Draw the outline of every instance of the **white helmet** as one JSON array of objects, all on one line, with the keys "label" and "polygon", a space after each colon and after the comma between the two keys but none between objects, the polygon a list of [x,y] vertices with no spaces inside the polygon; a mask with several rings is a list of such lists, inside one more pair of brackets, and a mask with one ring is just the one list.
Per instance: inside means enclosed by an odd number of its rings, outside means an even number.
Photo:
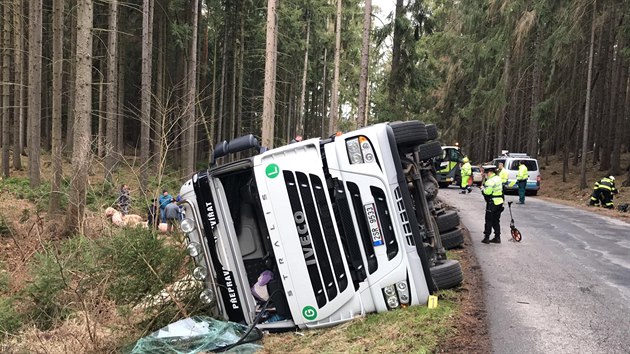
[{"label": "white helmet", "polygon": [[615,177],[611,175],[610,177],[609,175],[609,179],[612,181],[615,181]]}]

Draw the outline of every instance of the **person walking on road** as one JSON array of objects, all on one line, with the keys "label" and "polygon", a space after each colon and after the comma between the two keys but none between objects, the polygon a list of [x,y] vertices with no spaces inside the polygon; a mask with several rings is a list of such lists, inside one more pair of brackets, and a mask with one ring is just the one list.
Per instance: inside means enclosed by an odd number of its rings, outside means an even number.
[{"label": "person walking on road", "polygon": [[611,175],[610,177],[605,177],[595,183],[594,190],[590,199],[589,206],[598,206],[601,204],[605,208],[612,209],[614,208],[613,201],[613,195],[619,193],[615,187],[615,177]]},{"label": "person walking on road", "polygon": [[[503,205],[504,201],[503,194],[503,184],[501,178],[496,173],[496,165],[485,165],[483,168],[486,178],[482,192],[483,195],[486,202],[486,206],[483,243],[487,244],[492,243],[501,243],[500,234],[500,216],[504,209]],[[494,236],[492,239],[488,238],[494,229]]]},{"label": "person walking on road", "polygon": [[463,164],[460,170],[461,177],[461,181],[460,185],[462,190],[460,194],[470,193],[472,190],[470,181],[472,174],[472,167],[467,156],[462,159]]},{"label": "person walking on road", "polygon": [[520,160],[516,180],[518,187],[519,200],[518,204],[525,204],[525,195],[528,178],[529,177],[528,173],[528,169],[523,160]]}]

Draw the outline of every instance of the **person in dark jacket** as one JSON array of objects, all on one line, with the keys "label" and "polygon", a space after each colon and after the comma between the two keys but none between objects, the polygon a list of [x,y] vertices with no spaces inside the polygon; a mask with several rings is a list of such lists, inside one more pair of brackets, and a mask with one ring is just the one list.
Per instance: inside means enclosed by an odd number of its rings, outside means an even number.
[{"label": "person in dark jacket", "polygon": [[148,213],[147,217],[148,219],[147,224],[150,229],[158,229],[159,221],[160,221],[159,214],[158,210],[159,210],[156,200],[157,199],[153,199],[152,198],[151,203],[148,207]]},{"label": "person in dark jacket", "polygon": [[175,201],[171,199],[170,203],[166,205],[165,210],[165,215],[167,222],[168,226],[166,231],[170,233],[174,231],[174,227],[180,220],[180,214],[179,207]]},{"label": "person in dark jacket", "polygon": [[120,194],[118,198],[118,203],[120,211],[121,212],[123,216],[129,214],[129,208],[131,200],[130,195],[129,187],[125,184],[123,184],[120,189]]}]

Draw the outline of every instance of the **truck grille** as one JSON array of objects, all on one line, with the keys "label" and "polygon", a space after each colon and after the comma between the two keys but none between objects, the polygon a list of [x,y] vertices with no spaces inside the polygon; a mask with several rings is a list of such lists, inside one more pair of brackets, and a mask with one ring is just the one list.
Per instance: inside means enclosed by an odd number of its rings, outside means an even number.
[{"label": "truck grille", "polygon": [[283,170],[283,173],[286,187],[294,217],[305,261],[317,303],[320,308],[347,288],[348,281],[335,234],[333,222],[325,195],[326,190],[320,178],[312,173],[308,176],[303,173]]},{"label": "truck grille", "polygon": [[360,238],[362,242],[367,259],[369,274],[373,274],[378,268],[378,262],[375,254],[370,231],[368,228],[368,224],[363,207],[363,203],[359,188],[355,183],[347,182],[347,186],[352,202],[360,233]]},{"label": "truck grille", "polygon": [[396,199],[396,203],[398,210],[399,215],[403,228],[404,234],[406,241],[409,246],[415,246],[415,244],[412,233],[411,227],[402,196],[399,186],[394,190],[394,194]]},{"label": "truck grille", "polygon": [[371,185],[370,189],[376,205],[376,207],[381,225],[381,230],[385,243],[387,251],[388,259],[389,260],[393,259],[398,253],[398,245],[392,223],[390,214],[385,195],[382,189],[372,186]]}]

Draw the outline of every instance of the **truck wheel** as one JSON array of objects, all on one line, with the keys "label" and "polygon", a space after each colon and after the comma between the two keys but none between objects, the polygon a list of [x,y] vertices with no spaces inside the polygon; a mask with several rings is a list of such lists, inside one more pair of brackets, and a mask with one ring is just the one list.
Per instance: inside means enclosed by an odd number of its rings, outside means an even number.
[{"label": "truck wheel", "polygon": [[462,246],[464,243],[464,239],[463,232],[461,229],[457,228],[448,232],[443,232],[445,233],[440,232],[440,236],[442,241],[442,244],[445,249],[453,249]]},{"label": "truck wheel", "polygon": [[440,233],[444,233],[457,227],[459,224],[460,219],[457,211],[453,210],[448,210],[444,214],[436,216],[436,222],[438,226]]},{"label": "truck wheel", "polygon": [[418,147],[418,159],[425,161],[441,155],[442,154],[442,150],[440,142],[436,141],[433,141],[423,144]]},{"label": "truck wheel", "polygon": [[397,145],[397,146],[402,147],[406,147],[419,145],[424,143],[428,140],[427,131],[425,126],[423,122],[417,121],[410,121],[402,122],[393,122],[389,124],[393,130]]},{"label": "truck wheel", "polygon": [[443,263],[430,268],[431,274],[436,285],[439,290],[444,289],[449,289],[455,287],[459,285],[463,282],[463,274],[460,263],[455,260],[447,260]]},{"label": "truck wheel", "polygon": [[438,130],[435,124],[426,124],[425,126],[427,131],[428,139],[429,140],[433,140],[437,139],[438,135]]}]

